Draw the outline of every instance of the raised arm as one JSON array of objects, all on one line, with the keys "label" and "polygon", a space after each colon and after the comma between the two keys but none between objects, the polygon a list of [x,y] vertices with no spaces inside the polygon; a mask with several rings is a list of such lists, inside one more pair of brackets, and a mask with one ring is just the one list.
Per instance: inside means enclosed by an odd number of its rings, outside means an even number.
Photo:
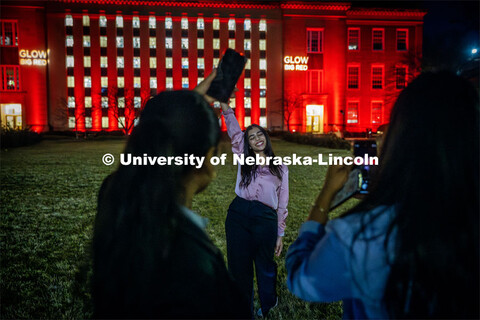
[{"label": "raised arm", "polygon": [[231,139],[232,147],[232,151],[236,154],[243,154],[244,150],[244,135],[235,116],[234,112],[226,103],[221,103],[221,105],[227,128],[227,133]]}]

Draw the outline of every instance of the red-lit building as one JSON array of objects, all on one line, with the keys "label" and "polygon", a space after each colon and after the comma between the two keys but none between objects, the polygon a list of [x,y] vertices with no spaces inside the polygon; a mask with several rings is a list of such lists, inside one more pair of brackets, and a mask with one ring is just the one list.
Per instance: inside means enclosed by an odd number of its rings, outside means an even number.
[{"label": "red-lit building", "polygon": [[237,85],[239,90],[232,103],[241,126],[257,123],[270,129],[318,133],[337,131],[364,131],[386,122],[396,95],[419,70],[422,47],[422,30],[424,11],[401,9],[376,9],[358,8],[347,2],[233,1],[130,1],[108,0],[52,0],[48,1],[2,1],[0,27],[0,66],[1,76],[0,99],[2,124],[17,127],[31,126],[35,131],[59,130],[100,131],[128,130],[133,126],[142,107],[151,95],[163,90],[192,89],[218,62],[223,51],[229,47],[244,53],[250,59]]}]

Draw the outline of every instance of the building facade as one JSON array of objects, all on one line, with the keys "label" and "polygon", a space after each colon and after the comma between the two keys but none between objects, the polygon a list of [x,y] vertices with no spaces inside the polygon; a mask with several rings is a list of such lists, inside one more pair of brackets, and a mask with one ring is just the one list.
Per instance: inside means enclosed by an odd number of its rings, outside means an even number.
[{"label": "building facade", "polygon": [[319,133],[342,131],[358,132],[373,129],[386,122],[396,96],[419,71],[422,48],[422,30],[424,11],[401,9],[371,9],[352,7],[351,3],[268,1],[129,1],[107,0],[52,0],[30,2],[2,1],[0,28],[0,67],[2,83],[0,89],[1,123],[13,127],[29,127],[38,132],[52,130],[101,131],[131,131],[143,106],[152,95],[164,90],[193,89],[218,63],[224,50],[231,47],[249,58],[245,70],[238,82],[236,97],[231,103],[242,127],[256,123],[273,130]]}]

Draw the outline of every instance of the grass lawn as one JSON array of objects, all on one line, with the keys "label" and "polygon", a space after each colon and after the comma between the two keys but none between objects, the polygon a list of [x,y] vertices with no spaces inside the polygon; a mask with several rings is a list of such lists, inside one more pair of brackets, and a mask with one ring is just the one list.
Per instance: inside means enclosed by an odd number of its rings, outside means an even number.
[{"label": "grass lawn", "polygon": [[[117,167],[102,165],[102,154],[111,152],[117,160],[126,140],[109,138],[102,140],[77,141],[70,139],[46,140],[36,145],[1,151],[1,170],[0,255],[1,318],[87,318],[91,316],[88,288],[85,279],[90,273],[88,255],[96,209],[96,197],[102,180]],[[289,166],[290,200],[283,254],[277,260],[279,271],[278,281],[279,305],[273,312],[273,319],[339,319],[342,313],[341,303],[317,304],[303,302],[289,293],[286,287],[285,254],[288,247],[295,239],[300,225],[304,220],[323,182],[326,170],[325,166]],[[236,172],[230,153],[226,165],[217,167],[219,176],[204,192],[195,198],[193,209],[209,219],[208,233],[215,244],[226,254],[224,223],[228,206],[235,196],[234,191]],[[276,155],[285,156],[294,153],[300,156],[316,156],[320,153],[347,154],[345,150],[334,150],[295,144],[277,140],[273,144]],[[228,142],[221,142],[221,152],[230,152],[230,146]],[[351,200],[339,209],[343,211],[354,205],[356,200]],[[341,213],[336,210],[333,215]]]}]

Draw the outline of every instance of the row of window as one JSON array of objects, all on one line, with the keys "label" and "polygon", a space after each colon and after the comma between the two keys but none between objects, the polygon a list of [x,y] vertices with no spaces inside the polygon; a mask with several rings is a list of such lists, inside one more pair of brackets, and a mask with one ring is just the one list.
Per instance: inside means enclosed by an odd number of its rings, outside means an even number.
[{"label": "row of window", "polygon": [[[384,115],[384,101],[377,101],[373,100],[371,103],[371,123],[379,125],[383,123]],[[359,108],[359,101],[353,100],[348,100],[347,103],[347,107],[346,120],[347,124],[359,124],[359,118],[358,114]]]},{"label": "row of window", "polygon": [[[385,89],[385,68],[383,64],[375,64],[371,66],[371,89]],[[360,64],[349,64],[347,67],[347,89],[360,89]],[[395,77],[394,81],[395,85],[395,89],[401,90],[405,88],[407,83],[408,67],[406,66],[396,66],[395,69]]]},{"label": "row of window", "polygon": [[17,21],[15,20],[0,20],[0,46],[18,46],[18,36]]},{"label": "row of window", "polygon": [[[307,28],[307,53],[323,53],[323,46],[324,32],[323,28]],[[382,28],[372,28],[372,51],[383,51],[385,48],[385,30]],[[348,28],[347,35],[348,33],[347,47],[349,51],[359,51],[361,42],[360,39],[360,28]],[[408,29],[396,29],[396,51],[408,51]]]}]

